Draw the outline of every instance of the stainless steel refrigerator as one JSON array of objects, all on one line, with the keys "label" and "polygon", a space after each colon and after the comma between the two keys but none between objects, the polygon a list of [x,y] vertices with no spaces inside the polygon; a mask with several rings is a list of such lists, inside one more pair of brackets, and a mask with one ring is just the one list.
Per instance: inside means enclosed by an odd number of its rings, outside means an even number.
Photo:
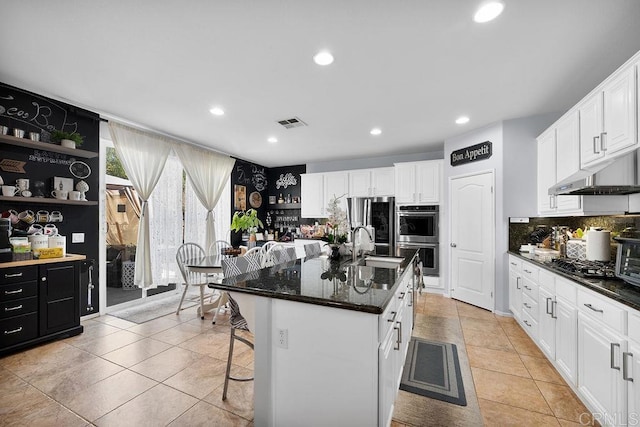
[{"label": "stainless steel refrigerator", "polygon": [[394,245],[395,227],[395,197],[353,197],[347,199],[347,217],[352,228],[359,226],[371,226],[374,230],[374,238],[377,254],[391,254],[391,249]]}]

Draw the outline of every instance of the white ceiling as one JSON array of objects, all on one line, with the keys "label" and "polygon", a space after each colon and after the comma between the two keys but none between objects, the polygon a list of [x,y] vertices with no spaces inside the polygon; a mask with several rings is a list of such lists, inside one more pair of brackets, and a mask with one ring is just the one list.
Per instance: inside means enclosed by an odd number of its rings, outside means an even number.
[{"label": "white ceiling", "polygon": [[[0,0],[0,81],[84,107],[267,166],[279,166],[331,160],[442,151],[444,139],[499,120],[567,110],[640,48],[640,0],[505,0],[506,10],[496,21],[476,25],[471,19],[480,0],[263,0],[137,1]],[[312,56],[323,47],[332,51],[336,61],[329,67],[314,65]],[[286,130],[275,121],[298,115],[309,127]],[[213,117],[208,110],[217,104],[227,111],[223,117]],[[454,119],[463,113],[472,119],[466,126],[455,125]],[[376,138],[368,133],[374,125],[383,130]],[[280,141],[271,145],[265,139],[275,135]]]}]

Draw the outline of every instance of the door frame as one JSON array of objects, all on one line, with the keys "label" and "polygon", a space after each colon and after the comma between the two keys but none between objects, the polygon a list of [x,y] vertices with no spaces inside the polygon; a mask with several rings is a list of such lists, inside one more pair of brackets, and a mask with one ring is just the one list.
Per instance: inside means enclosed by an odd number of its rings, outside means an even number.
[{"label": "door frame", "polygon": [[452,219],[452,184],[453,180],[487,174],[491,174],[492,196],[492,220],[490,225],[492,233],[494,237],[491,241],[492,263],[493,278],[491,287],[492,297],[492,303],[491,312],[496,313],[496,261],[496,242],[495,237],[496,233],[496,177],[496,168],[490,168],[456,175],[448,177],[447,220],[448,221],[447,228],[448,233],[447,237],[449,245],[447,246],[448,270],[448,287],[447,292],[448,296],[454,299],[451,290],[453,287],[452,276],[453,262],[451,242],[452,238],[452,230],[453,226]]}]

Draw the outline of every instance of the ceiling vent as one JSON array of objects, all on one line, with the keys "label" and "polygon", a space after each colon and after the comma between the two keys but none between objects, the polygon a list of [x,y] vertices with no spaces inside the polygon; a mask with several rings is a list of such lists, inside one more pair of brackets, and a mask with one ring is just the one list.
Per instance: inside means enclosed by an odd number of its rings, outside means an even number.
[{"label": "ceiling vent", "polygon": [[307,124],[300,119],[296,117],[291,118],[283,120],[276,121],[281,125],[283,126],[287,129],[291,129],[293,128],[307,126]]}]

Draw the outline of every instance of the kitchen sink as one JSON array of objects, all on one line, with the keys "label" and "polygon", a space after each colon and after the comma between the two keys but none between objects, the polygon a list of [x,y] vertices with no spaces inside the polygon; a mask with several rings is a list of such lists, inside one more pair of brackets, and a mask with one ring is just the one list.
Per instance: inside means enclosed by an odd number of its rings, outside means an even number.
[{"label": "kitchen sink", "polygon": [[395,269],[404,261],[403,257],[386,256],[372,255],[368,255],[363,258],[358,260],[355,265],[380,268],[384,268]]}]

